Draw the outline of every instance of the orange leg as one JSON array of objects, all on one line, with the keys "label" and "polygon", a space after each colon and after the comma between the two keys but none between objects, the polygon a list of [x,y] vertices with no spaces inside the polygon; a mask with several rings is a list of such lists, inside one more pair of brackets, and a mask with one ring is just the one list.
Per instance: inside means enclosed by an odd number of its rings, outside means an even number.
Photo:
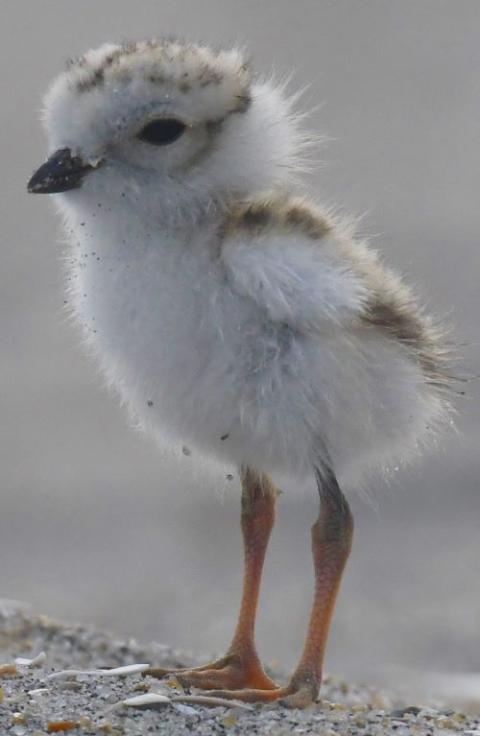
[{"label": "orange leg", "polygon": [[321,476],[316,474],[322,503],[319,518],[312,528],[312,547],[315,575],[315,594],[304,649],[296,669],[287,685],[273,689],[251,688],[238,691],[228,690],[218,691],[213,694],[251,702],[260,701],[266,702],[281,699],[292,707],[304,707],[314,702],[317,698],[321,682],[324,653],[331,619],[343,571],[350,552],[353,534],[353,519],[348,505],[332,472],[327,472]]},{"label": "orange leg", "polygon": [[242,506],[241,523],[244,545],[244,576],[242,597],[239,617],[233,639],[225,657],[202,667],[174,670],[159,668],[152,668],[146,673],[158,677],[174,674],[182,685],[199,687],[203,689],[224,688],[231,690],[239,688],[252,688],[264,691],[273,689],[277,686],[265,673],[258,657],[254,642],[254,630],[260,583],[266,550],[272,528],[274,523],[276,491],[267,476],[258,474],[247,468],[242,473]]}]

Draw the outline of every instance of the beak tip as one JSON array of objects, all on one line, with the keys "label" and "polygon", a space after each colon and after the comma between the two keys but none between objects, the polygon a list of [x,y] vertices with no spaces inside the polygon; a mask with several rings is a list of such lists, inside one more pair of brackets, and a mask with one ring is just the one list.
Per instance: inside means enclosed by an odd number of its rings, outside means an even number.
[{"label": "beak tip", "polygon": [[30,193],[55,193],[68,191],[80,187],[86,174],[94,168],[91,165],[84,162],[80,157],[72,156],[70,149],[64,148],[54,152],[45,163],[40,166],[27,183],[27,191]]},{"label": "beak tip", "polygon": [[27,185],[27,192],[30,193],[38,193],[38,188],[32,180],[30,180]]}]

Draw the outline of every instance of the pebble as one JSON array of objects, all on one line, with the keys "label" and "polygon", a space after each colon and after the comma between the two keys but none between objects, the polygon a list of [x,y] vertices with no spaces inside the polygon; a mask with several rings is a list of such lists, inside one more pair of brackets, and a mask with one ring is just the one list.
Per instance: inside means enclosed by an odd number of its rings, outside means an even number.
[{"label": "pebble", "polygon": [[175,710],[185,716],[195,716],[199,715],[199,711],[197,709],[190,706],[179,703],[174,703],[174,706]]}]

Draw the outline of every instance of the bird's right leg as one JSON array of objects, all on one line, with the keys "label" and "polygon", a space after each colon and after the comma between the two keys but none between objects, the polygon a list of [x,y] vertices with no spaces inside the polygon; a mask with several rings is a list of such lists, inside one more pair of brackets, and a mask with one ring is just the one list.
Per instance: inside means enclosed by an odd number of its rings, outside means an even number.
[{"label": "bird's right leg", "polygon": [[266,690],[276,688],[275,684],[265,673],[260,662],[254,643],[254,631],[260,584],[266,550],[275,517],[275,500],[278,492],[266,475],[259,474],[247,468],[242,470],[242,501],[241,520],[244,548],[244,571],[243,590],[239,615],[233,639],[225,656],[214,662],[200,667],[176,669],[152,668],[145,673],[159,678],[174,674],[182,685],[208,689],[225,688],[231,690],[250,688]]}]

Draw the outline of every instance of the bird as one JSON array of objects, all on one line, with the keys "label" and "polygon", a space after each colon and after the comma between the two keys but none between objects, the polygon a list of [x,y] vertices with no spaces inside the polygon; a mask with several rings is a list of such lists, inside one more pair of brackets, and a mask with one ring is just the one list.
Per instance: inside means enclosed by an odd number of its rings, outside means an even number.
[{"label": "bird", "polygon": [[[53,194],[66,231],[66,279],[69,306],[100,369],[140,425],[160,442],[178,442],[238,469],[245,568],[237,627],[225,656],[198,668],[151,669],[158,678],[175,672],[181,684],[249,702],[280,701],[291,707],[306,707],[318,698],[328,632],[341,579],[352,545],[354,521],[347,497],[371,477],[408,461],[452,423],[452,371],[448,329],[426,311],[415,294],[357,231],[355,220],[317,202],[308,191],[304,175],[319,142],[306,128],[298,94],[288,92],[288,83],[255,73],[242,48],[219,48],[169,37],[145,41],[105,44],[71,60],[46,92],[43,117],[51,154],[29,180],[29,192]],[[278,473],[292,478],[298,488],[310,478],[318,489],[319,511],[310,531],[315,578],[312,608],[302,653],[288,684],[279,685],[266,673],[255,647],[255,620],[264,560],[275,517]]]}]

